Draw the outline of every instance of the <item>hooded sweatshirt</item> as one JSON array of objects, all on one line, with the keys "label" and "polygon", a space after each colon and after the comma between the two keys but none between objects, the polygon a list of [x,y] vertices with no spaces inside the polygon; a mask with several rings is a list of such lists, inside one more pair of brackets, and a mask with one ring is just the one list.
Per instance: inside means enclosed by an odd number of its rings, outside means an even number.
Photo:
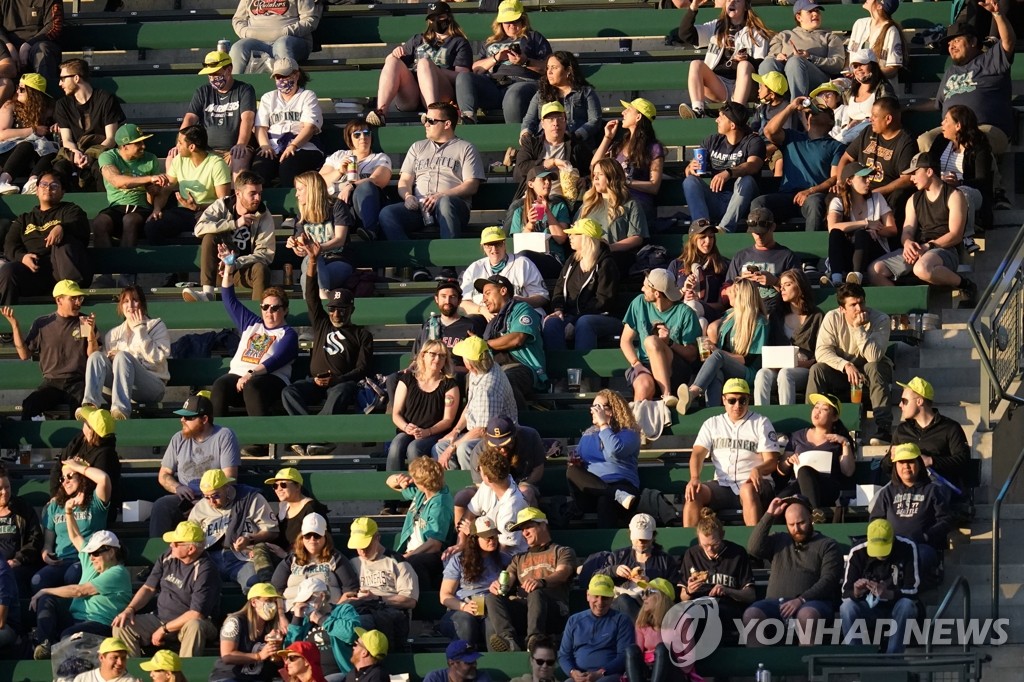
[{"label": "hooded sweatshirt", "polygon": [[239,224],[238,220],[242,216],[236,211],[237,203],[235,195],[230,195],[213,203],[203,211],[194,228],[194,235],[199,239],[208,234],[222,235],[229,247],[236,252],[236,264],[240,270],[260,261],[269,266],[273,262],[276,248],[274,236],[274,220],[272,214],[262,202],[257,209],[255,227],[251,228]]},{"label": "hooded sweatshirt", "polygon": [[607,313],[615,298],[617,284],[619,280],[619,271],[612,257],[608,244],[602,241],[595,267],[589,272],[584,272],[579,261],[571,257],[564,263],[558,279],[553,289],[551,304],[552,310],[561,310],[568,315],[580,316],[590,314],[598,315]]},{"label": "hooded sweatshirt", "polygon": [[830,76],[838,76],[845,64],[846,58],[846,50],[842,38],[835,33],[824,29],[809,31],[798,26],[792,29],[781,31],[772,38],[769,51],[771,58],[783,53],[792,56],[794,48],[809,52],[808,61]]},{"label": "hooded sweatshirt", "polygon": [[323,4],[317,0],[240,0],[232,21],[233,30],[241,38],[249,38],[271,43],[284,36],[294,36],[312,44],[312,33],[317,28],[323,9]]},{"label": "hooded sweatshirt", "polygon": [[917,543],[926,543],[942,550],[952,525],[948,502],[947,488],[924,479],[909,487],[900,482],[891,482],[882,489],[875,499],[870,512],[870,519],[883,518],[890,522],[896,535],[908,538]]}]

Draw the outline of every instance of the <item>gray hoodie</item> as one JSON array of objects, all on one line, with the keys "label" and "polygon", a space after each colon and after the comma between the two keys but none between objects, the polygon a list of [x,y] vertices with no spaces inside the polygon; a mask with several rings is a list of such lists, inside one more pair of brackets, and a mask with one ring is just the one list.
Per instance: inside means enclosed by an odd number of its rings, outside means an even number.
[{"label": "gray hoodie", "polygon": [[808,61],[830,76],[838,76],[846,63],[846,52],[843,40],[840,36],[828,30],[820,29],[809,31],[799,27],[793,29],[781,31],[772,38],[769,51],[769,57],[776,57],[782,54],[793,56],[794,44],[797,49],[809,52]]},{"label": "gray hoodie", "polygon": [[233,30],[241,38],[250,38],[272,43],[283,36],[294,36],[312,43],[312,33],[317,28],[322,12],[322,4],[314,0],[240,0],[232,21]]}]

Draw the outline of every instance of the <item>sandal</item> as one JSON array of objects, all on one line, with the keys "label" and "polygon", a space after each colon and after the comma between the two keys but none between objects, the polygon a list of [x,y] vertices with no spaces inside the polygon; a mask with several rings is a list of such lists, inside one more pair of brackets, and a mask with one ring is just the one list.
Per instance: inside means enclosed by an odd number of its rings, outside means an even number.
[{"label": "sandal", "polygon": [[383,109],[373,109],[366,115],[365,119],[368,124],[378,127],[382,127],[386,126],[386,118]]}]

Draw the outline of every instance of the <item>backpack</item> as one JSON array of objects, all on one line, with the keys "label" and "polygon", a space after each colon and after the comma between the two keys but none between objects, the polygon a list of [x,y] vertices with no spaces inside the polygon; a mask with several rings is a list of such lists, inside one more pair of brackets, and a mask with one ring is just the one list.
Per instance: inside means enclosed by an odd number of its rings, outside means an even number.
[{"label": "backpack", "polygon": [[681,526],[681,514],[679,510],[669,497],[657,489],[648,489],[641,490],[636,509],[636,513],[646,513],[653,517],[659,527]]}]

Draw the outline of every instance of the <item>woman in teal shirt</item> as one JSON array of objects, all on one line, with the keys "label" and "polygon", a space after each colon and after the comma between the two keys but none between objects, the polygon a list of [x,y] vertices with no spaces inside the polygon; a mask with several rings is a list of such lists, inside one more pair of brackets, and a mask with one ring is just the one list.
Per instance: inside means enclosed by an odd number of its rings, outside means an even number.
[{"label": "woman in teal shirt", "polygon": [[419,457],[409,466],[409,474],[396,474],[388,477],[387,486],[402,491],[403,498],[412,502],[401,531],[394,544],[394,551],[402,556],[415,570],[419,579],[420,589],[436,589],[440,585],[441,571],[441,553],[447,544],[454,522],[454,499],[444,481],[444,470],[438,462],[430,457]]},{"label": "woman in teal shirt", "polygon": [[33,593],[45,588],[77,584],[83,573],[77,550],[69,535],[66,519],[66,509],[72,508],[77,528],[86,542],[93,533],[106,527],[108,510],[112,490],[110,477],[101,469],[91,466],[83,460],[71,459],[63,462],[60,486],[55,495],[45,507],[43,516],[44,542],[42,557],[45,564],[31,579]]},{"label": "woman in teal shirt", "polygon": [[692,384],[688,387],[684,384],[679,386],[677,410],[684,415],[689,405],[695,402],[701,395],[705,396],[707,406],[716,407],[722,404],[722,388],[726,380],[733,378],[745,379],[751,385],[761,365],[761,351],[767,340],[769,327],[765,309],[756,284],[750,279],[739,279],[733,283],[730,292],[732,307],[723,318],[708,326],[708,336],[702,340],[708,354]]}]

